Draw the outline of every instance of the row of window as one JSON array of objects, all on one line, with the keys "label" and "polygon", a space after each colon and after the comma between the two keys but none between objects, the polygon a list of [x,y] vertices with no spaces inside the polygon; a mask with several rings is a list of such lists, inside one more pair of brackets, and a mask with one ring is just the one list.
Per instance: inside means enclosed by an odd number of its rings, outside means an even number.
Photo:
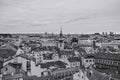
[{"label": "row of window", "polygon": [[71,66],[73,67],[80,66],[80,62],[76,62],[78,63],[72,63]]},{"label": "row of window", "polygon": [[111,60],[109,60],[97,59],[96,61],[97,63],[101,63],[105,64],[118,66],[120,63],[120,62]]},{"label": "row of window", "polygon": [[88,59],[90,60],[86,60],[86,62],[94,62],[94,60],[92,59]]}]

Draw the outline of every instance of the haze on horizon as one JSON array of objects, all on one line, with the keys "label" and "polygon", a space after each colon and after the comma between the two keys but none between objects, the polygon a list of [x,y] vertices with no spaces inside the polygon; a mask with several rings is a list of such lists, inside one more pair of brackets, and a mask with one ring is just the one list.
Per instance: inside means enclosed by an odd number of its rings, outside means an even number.
[{"label": "haze on horizon", "polygon": [[66,33],[85,33],[104,32],[111,31],[115,32],[119,32],[120,30],[120,0],[0,0],[0,32],[3,33],[19,33],[17,32],[26,33],[33,33],[33,32],[37,33],[48,32],[59,33],[61,27],[63,28],[63,32]]}]

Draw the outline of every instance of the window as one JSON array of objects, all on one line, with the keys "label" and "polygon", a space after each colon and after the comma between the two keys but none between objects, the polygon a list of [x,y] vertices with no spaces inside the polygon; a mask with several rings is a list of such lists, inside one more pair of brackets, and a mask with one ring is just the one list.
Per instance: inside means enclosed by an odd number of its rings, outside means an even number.
[{"label": "window", "polygon": [[92,60],[89,60],[89,62],[92,62]]},{"label": "window", "polygon": [[60,47],[62,47],[62,44],[60,44]]},{"label": "window", "polygon": [[7,71],[8,69],[6,66],[5,70]]},{"label": "window", "polygon": [[88,62],[88,60],[85,61]]}]

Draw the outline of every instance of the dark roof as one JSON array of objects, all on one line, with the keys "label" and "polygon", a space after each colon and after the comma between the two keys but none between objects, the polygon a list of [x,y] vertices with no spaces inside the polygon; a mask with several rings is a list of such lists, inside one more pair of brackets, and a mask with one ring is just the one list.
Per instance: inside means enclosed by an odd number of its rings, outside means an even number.
[{"label": "dark roof", "polygon": [[31,50],[35,49],[37,46],[36,44],[29,44],[28,47],[31,47]]},{"label": "dark roof", "polygon": [[44,46],[40,47],[37,47],[32,49],[32,51],[36,51],[36,52],[50,50],[48,51],[53,51],[57,48],[56,47],[52,47],[48,46],[50,47],[44,47],[46,46],[42,47]]},{"label": "dark roof", "polygon": [[13,76],[10,74],[5,75],[3,76],[4,80],[12,80],[16,78],[24,78],[26,80],[30,80],[30,77],[27,75],[23,73],[18,73],[20,74],[14,74]]},{"label": "dark roof", "polygon": [[20,69],[22,65],[22,63],[9,63],[8,65],[16,69]]},{"label": "dark roof", "polygon": [[84,58],[94,58],[96,57],[92,54],[88,54],[84,55]]},{"label": "dark roof", "polygon": [[55,80],[54,77],[50,75],[50,76],[38,77],[34,76],[30,77],[30,79],[28,80],[49,80],[47,79],[51,80]]},{"label": "dark roof", "polygon": [[61,74],[62,72],[62,74],[65,73],[70,73],[75,71],[78,72],[79,70],[80,69],[76,67],[74,68],[68,68],[60,69],[53,71],[53,75]]},{"label": "dark roof", "polygon": [[41,64],[41,68],[48,68],[52,66],[54,66],[54,62],[46,62],[48,63],[43,63]]},{"label": "dark roof", "polygon": [[9,58],[7,57],[15,55],[16,51],[15,51],[11,49],[0,49],[0,57],[5,58]]},{"label": "dark roof", "polygon": [[63,40],[59,40],[59,42],[65,42]]},{"label": "dark roof", "polygon": [[72,57],[67,59],[69,60],[67,61],[72,62],[80,62],[81,59],[78,57]]},{"label": "dark roof", "polygon": [[17,55],[16,57],[20,57],[24,58],[28,60],[33,60],[35,63],[36,59],[32,56],[29,56],[25,54],[19,54],[21,55]]},{"label": "dark roof", "polygon": [[0,42],[7,42],[5,40],[1,39],[0,38]]},{"label": "dark roof", "polygon": [[72,38],[71,42],[78,42],[78,39],[76,38]]},{"label": "dark roof", "polygon": [[60,51],[59,55],[74,55],[74,51],[73,50],[71,51]]},{"label": "dark roof", "polygon": [[[99,72],[94,69],[89,69],[85,72],[87,72],[87,76],[89,80],[109,80],[109,77],[104,75],[103,74]],[[91,72],[92,70],[92,74]],[[91,73],[91,74],[90,75],[90,73]]]},{"label": "dark roof", "polygon": [[79,37],[82,38],[89,38],[91,37],[87,34],[83,34]]},{"label": "dark roof", "polygon": [[66,66],[65,65],[67,64],[61,61],[56,61],[55,63],[55,67],[56,66],[60,68],[65,68]]},{"label": "dark roof", "polygon": [[57,61],[55,62],[51,62],[43,63],[41,64],[41,68],[48,68],[54,66],[60,68],[65,68],[66,66],[67,65],[63,62],[61,61]]},{"label": "dark roof", "polygon": [[86,53],[85,49],[81,48],[78,48],[77,51],[81,53]]}]

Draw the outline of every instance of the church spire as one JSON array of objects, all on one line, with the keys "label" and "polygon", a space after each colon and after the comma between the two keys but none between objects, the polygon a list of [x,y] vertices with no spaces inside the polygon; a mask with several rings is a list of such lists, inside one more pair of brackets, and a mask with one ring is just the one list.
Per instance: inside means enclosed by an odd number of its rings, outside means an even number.
[{"label": "church spire", "polygon": [[60,37],[62,37],[63,36],[62,31],[62,27],[60,27]]}]

